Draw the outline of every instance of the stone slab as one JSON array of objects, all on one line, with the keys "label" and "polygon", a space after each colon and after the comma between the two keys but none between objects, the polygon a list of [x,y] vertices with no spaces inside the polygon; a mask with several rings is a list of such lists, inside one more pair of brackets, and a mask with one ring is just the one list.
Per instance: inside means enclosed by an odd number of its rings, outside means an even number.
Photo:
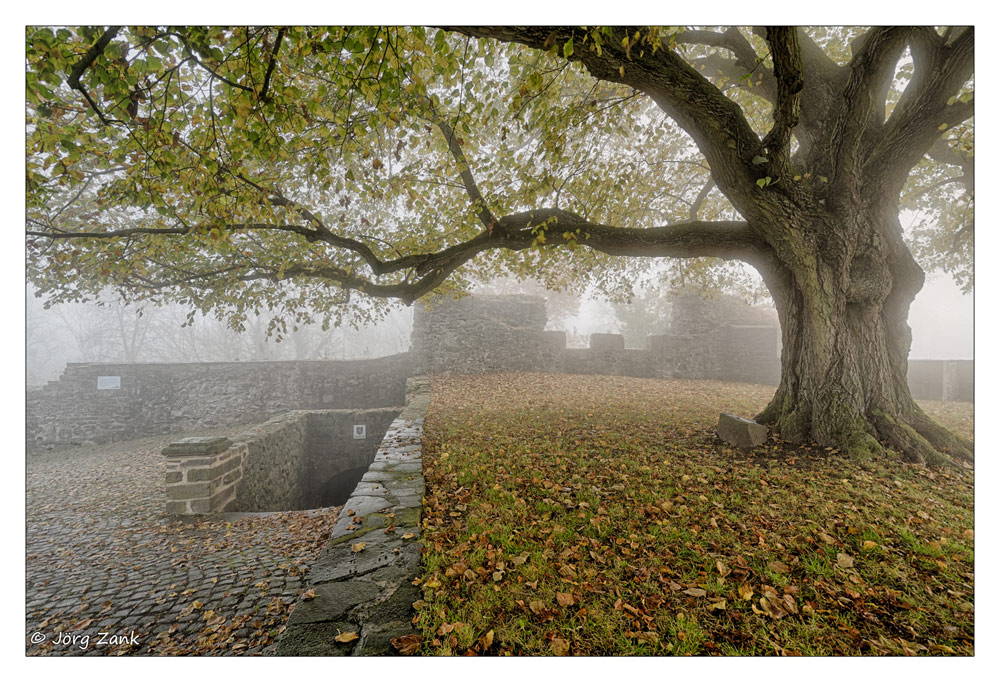
[{"label": "stone slab", "polygon": [[162,454],[168,456],[202,456],[222,453],[233,445],[232,441],[223,437],[189,437],[181,439],[170,444],[162,450]]},{"label": "stone slab", "polygon": [[730,444],[740,448],[747,449],[760,445],[766,441],[768,433],[767,427],[751,420],[727,413],[721,413],[717,430],[718,437]]},{"label": "stone slab", "polygon": [[307,601],[299,600],[289,618],[288,625],[337,621],[342,619],[353,607],[375,598],[381,592],[375,584],[358,581],[344,581],[315,585],[315,598]]}]

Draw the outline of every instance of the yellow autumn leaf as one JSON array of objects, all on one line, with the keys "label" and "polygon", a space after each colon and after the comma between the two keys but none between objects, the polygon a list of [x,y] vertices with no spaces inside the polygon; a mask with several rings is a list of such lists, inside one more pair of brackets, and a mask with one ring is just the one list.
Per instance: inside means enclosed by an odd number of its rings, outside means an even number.
[{"label": "yellow autumn leaf", "polygon": [[355,640],[359,639],[358,633],[353,631],[341,633],[334,637],[335,641],[342,643],[348,643]]},{"label": "yellow autumn leaf", "polygon": [[351,550],[354,554],[362,551],[365,549],[366,543],[361,541],[360,543],[356,543],[351,545]]}]

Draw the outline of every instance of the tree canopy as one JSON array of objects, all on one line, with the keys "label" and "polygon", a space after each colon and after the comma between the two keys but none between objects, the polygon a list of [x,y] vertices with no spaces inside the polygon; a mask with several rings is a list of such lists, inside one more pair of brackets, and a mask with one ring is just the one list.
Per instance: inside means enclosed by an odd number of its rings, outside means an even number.
[{"label": "tree canopy", "polygon": [[[189,27],[29,28],[27,39],[27,159],[29,276],[52,301],[85,299],[110,285],[128,300],[177,301],[222,315],[237,327],[248,311],[266,309],[295,322],[379,313],[387,300],[413,301],[430,293],[460,290],[490,275],[539,276],[551,287],[582,281],[627,296],[647,265],[666,257],[696,260],[681,267],[680,280],[712,279],[719,261],[743,262],[759,271],[777,307],[782,329],[782,380],[770,405],[757,417],[791,440],[809,439],[861,454],[878,454],[887,443],[916,461],[941,461],[941,451],[971,460],[971,448],[930,420],[911,399],[906,383],[909,306],[925,280],[919,263],[945,269],[971,288],[974,30],[960,27],[760,28],[478,26],[474,27]],[[916,228],[908,243],[899,217],[902,209],[915,211]]]},{"label": "tree canopy", "polygon": [[[775,75],[775,54],[763,30],[658,28],[536,29],[512,43],[513,29],[468,29],[483,39],[443,29],[368,27],[318,28],[37,28],[27,31],[27,183],[29,274],[52,300],[77,300],[110,285],[129,297],[179,301],[239,317],[247,310],[267,305],[303,320],[309,310],[339,318],[353,291],[410,301],[435,288],[464,288],[472,277],[539,272],[552,286],[583,280],[626,294],[643,262],[614,255],[716,256],[752,260],[755,239],[740,226],[740,214],[712,180],[722,165],[752,173],[764,158],[732,147],[773,142],[805,152],[811,140],[772,104],[785,86]],[[914,246],[927,265],[943,265],[971,284],[972,196],[971,92],[963,74],[934,127],[938,143],[919,162],[904,191],[904,205],[921,211]],[[920,53],[963,38],[953,29],[897,29],[893,51],[860,51],[868,31],[827,28],[800,32],[803,77],[827,77],[858,70],[861,57],[895,74],[880,94],[889,115],[920,74]],[[707,159],[686,131],[696,114],[658,106],[629,73],[651,59],[665,59],[686,79],[692,108],[719,112],[708,123],[736,139],[722,146],[734,159]],[[817,185],[830,179],[798,163],[792,174],[774,167],[753,175],[750,186],[781,181]],[[806,89],[799,108],[803,118],[820,116]],[[688,278],[706,270],[701,261],[682,266]]]}]

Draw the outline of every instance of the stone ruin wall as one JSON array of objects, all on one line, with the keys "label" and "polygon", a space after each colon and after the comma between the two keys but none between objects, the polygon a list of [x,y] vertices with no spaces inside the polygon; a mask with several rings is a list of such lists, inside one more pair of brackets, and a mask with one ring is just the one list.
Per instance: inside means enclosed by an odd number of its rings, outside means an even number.
[{"label": "stone ruin wall", "polygon": [[539,371],[665,378],[695,378],[777,385],[780,375],[779,336],[776,317],[724,298],[720,302],[706,301],[691,294],[676,298],[672,325],[667,333],[648,337],[645,349],[626,349],[623,334],[593,334],[587,349],[566,348],[566,332],[545,330],[546,318],[544,299],[528,296],[480,296],[438,301],[430,308],[420,305],[415,309],[411,346],[420,372],[448,374],[499,371]]},{"label": "stone ruin wall", "polygon": [[[661,334],[648,337],[645,349],[626,348],[622,334],[592,334],[589,349],[566,348],[566,332],[547,330],[544,299],[528,296],[482,296],[437,300],[431,308],[416,304],[410,352],[373,360],[209,363],[69,364],[59,380],[26,394],[26,442],[28,451],[91,443],[100,443],[207,428],[261,422],[292,410],[366,409],[400,406],[408,377],[418,374],[534,371],[730,381],[776,385],[780,377],[780,334],[775,313],[756,309],[726,298],[707,301],[691,293],[674,299],[671,327]],[[916,399],[973,401],[974,390],[973,361],[910,360],[908,379]]]},{"label": "stone ruin wall", "polygon": [[[166,450],[166,514],[188,514],[230,512],[264,512],[323,507],[325,487],[339,474],[367,467],[371,464],[384,435],[403,407],[361,410],[295,410],[271,419],[230,438],[191,438],[173,443]],[[366,426],[364,437],[353,434],[354,426]],[[223,446],[205,447],[205,440]]]},{"label": "stone ruin wall", "polygon": [[372,360],[204,363],[144,363],[128,364],[70,363],[59,380],[26,394],[26,441],[28,451],[88,443],[102,443],[207,428],[260,422],[291,410],[361,409],[400,406],[404,400],[406,379],[413,374],[411,356],[407,353]]}]

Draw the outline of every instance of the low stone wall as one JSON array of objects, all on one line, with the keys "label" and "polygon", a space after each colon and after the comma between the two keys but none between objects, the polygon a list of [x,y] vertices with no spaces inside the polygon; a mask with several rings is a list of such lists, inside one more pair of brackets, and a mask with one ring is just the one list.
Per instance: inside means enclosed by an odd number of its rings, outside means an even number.
[{"label": "low stone wall", "polygon": [[165,478],[167,499],[165,507],[166,514],[200,514],[224,511],[234,500],[237,487],[243,476],[243,465],[247,452],[247,444],[234,444],[226,438],[196,438],[179,440],[164,449],[163,454],[167,457]]},{"label": "low stone wall", "polygon": [[26,443],[29,451],[72,445],[118,441],[146,436],[262,421],[291,410],[311,410],[389,407],[402,404],[406,379],[413,374],[411,355],[402,354],[373,360],[336,361],[205,363],[69,364],[59,380],[26,394]]},{"label": "low stone wall", "polygon": [[[438,301],[431,307],[415,306],[412,339],[415,366],[430,374],[448,374],[525,371],[618,375],[652,378],[707,379],[777,386],[780,380],[780,331],[775,311],[749,306],[730,296],[710,301],[693,294],[682,294],[673,299],[670,325],[666,333],[647,336],[646,349],[626,348],[622,334],[591,334],[589,348],[567,348],[565,331],[546,330],[545,300],[535,296],[478,296]],[[974,401],[973,361],[910,360],[908,377],[911,391],[917,399]]]},{"label": "low stone wall", "polygon": [[690,296],[677,298],[678,324],[667,334],[649,336],[646,349],[626,348],[623,334],[592,333],[588,349],[567,348],[565,332],[544,329],[546,322],[545,304],[541,298],[526,296],[478,296],[436,302],[433,308],[415,307],[412,337],[415,364],[422,372],[448,374],[512,371],[532,371],[614,375],[656,378],[701,378],[777,385],[780,377],[780,332],[776,325],[746,323],[768,320],[755,310],[748,312],[733,304],[718,305]]},{"label": "low stone wall", "polygon": [[916,399],[954,401],[974,402],[974,360],[909,360],[908,365],[908,372],[907,376],[911,394]]},{"label": "low stone wall", "polygon": [[[188,438],[168,446],[164,451],[166,458],[166,514],[186,514],[229,512],[260,512],[304,509],[324,506],[324,489],[337,475],[371,465],[384,433],[402,408],[363,410],[294,411],[270,420],[230,439]],[[355,432],[363,426],[364,436]]]},{"label": "low stone wall", "polygon": [[[420,598],[419,590],[411,583],[419,575],[420,547],[420,508],[424,487],[422,472],[422,424],[431,398],[427,378],[415,377],[408,382],[406,407],[388,429],[373,462],[341,512],[328,543],[312,567],[309,575],[310,587],[316,597],[296,603],[277,647],[278,656],[380,655],[395,653],[392,640],[414,634],[412,603]],[[358,637],[345,642],[338,642],[335,637],[353,632]]]}]

